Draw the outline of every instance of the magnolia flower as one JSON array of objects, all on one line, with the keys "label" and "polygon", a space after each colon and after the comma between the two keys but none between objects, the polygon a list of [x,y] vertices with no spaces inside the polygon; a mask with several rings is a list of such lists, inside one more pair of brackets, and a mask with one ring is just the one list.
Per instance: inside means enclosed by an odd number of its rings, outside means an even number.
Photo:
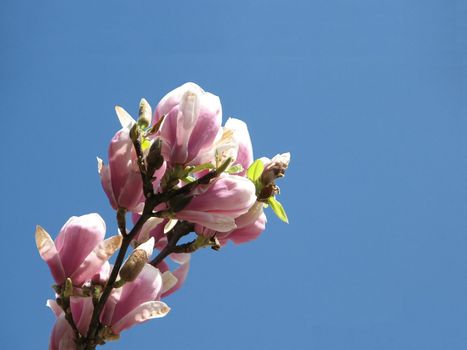
[{"label": "magnolia flower", "polygon": [[223,175],[213,180],[210,184],[203,186],[198,186],[192,194],[194,196],[188,204],[180,211],[175,214],[178,219],[185,220],[219,232],[226,232],[236,228],[235,219],[247,212],[256,200],[255,187],[253,183],[246,178],[234,175]]},{"label": "magnolia flower", "polygon": [[218,166],[229,158],[231,159],[231,164],[234,165],[239,164],[243,169],[237,173],[237,175],[244,176],[248,168],[253,161],[253,153],[251,140],[246,123],[238,119],[233,118],[229,118],[223,127],[221,137],[216,140],[212,147],[198,157],[195,162],[199,164],[209,163]]},{"label": "magnolia flower", "polygon": [[42,258],[48,265],[55,281],[60,286],[67,278],[71,278],[74,285],[80,286],[86,281],[92,278],[101,268],[109,258],[120,246],[122,240],[121,236],[114,236],[108,239],[104,240],[105,232],[105,224],[102,218],[96,212],[78,217],[74,216],[69,219],[62,228],[54,242],[50,236],[42,227],[37,226],[35,235],[37,247]]},{"label": "magnolia flower", "polygon": [[101,178],[102,186],[109,200],[112,207],[116,210],[119,208],[124,208],[128,210],[133,211],[141,201],[142,195],[142,181],[137,162],[136,155],[132,141],[130,137],[130,130],[127,128],[123,128],[115,134],[110,143],[108,154],[109,164],[105,166],[102,160],[98,157],[98,171]]},{"label": "magnolia flower", "polygon": [[162,277],[158,269],[148,264],[147,263],[134,281],[125,284],[120,288],[114,289],[106,303],[103,311],[101,315],[101,322],[109,327],[114,335],[118,334],[122,331],[136,324],[141,323],[150,319],[164,317],[171,309],[163,302],[157,300],[160,296],[162,288]]},{"label": "magnolia flower", "polygon": [[[122,208],[132,211],[139,211],[144,200],[142,188],[142,180],[133,143],[130,136],[130,130],[137,122],[122,107],[116,106],[115,110],[122,127],[114,136],[110,143],[108,153],[109,164],[105,165],[102,159],[97,158],[98,164],[98,172],[101,178],[102,186],[107,196],[112,207],[116,210]],[[149,116],[151,113],[151,108],[145,99],[142,99],[140,105],[140,118],[145,124],[149,123]],[[165,162],[154,174],[155,181],[153,183],[157,191],[162,176],[165,172],[166,168]]]},{"label": "magnolia flower", "polygon": [[225,245],[229,239],[230,240],[237,244],[244,243],[255,239],[264,231],[265,227],[267,221],[266,216],[263,211],[263,203],[259,202],[255,202],[248,212],[237,218],[235,221],[237,228],[229,232],[225,233],[217,233],[216,236],[218,238],[221,245]]},{"label": "magnolia flower", "polygon": [[49,350],[73,350],[77,349],[73,330],[66,319],[63,312],[57,319],[51,333],[49,344]]},{"label": "magnolia flower", "polygon": [[263,203],[259,202],[255,202],[248,212],[235,219],[236,228],[227,232],[220,232],[206,228],[201,225],[195,225],[195,233],[208,237],[216,237],[219,241],[220,245],[223,246],[230,240],[237,244],[244,243],[256,239],[261,233],[265,229],[265,225],[267,221],[266,216],[263,211]]},{"label": "magnolia flower", "polygon": [[170,92],[161,100],[156,108],[154,119],[154,125],[165,115],[165,118],[160,129],[160,136],[163,141],[162,154],[167,161],[172,164],[189,164],[201,153],[210,148],[218,135],[220,131],[222,115],[222,110],[220,101],[218,97],[210,93],[206,92],[200,87],[194,83],[187,83]]},{"label": "magnolia flower", "polygon": [[[64,312],[57,302],[52,300],[48,300],[47,305],[53,312],[57,318],[57,319],[52,331],[49,344],[49,350],[73,350],[77,349],[75,335],[68,321],[66,320]],[[87,334],[93,311],[93,306],[92,297],[70,297],[70,310],[75,324],[80,334],[84,335]]]}]

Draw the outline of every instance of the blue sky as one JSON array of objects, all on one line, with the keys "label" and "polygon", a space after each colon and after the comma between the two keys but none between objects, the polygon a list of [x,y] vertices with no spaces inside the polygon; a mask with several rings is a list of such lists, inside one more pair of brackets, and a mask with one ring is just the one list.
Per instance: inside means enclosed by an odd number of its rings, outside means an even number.
[{"label": "blue sky", "polygon": [[113,216],[98,179],[95,155],[106,156],[107,143],[119,126],[112,109],[116,103],[135,113],[140,97],[146,97],[153,106],[166,92],[187,81],[193,81],[221,97],[225,117],[238,117],[248,122],[257,158],[290,150],[293,159],[286,179],[280,183],[282,200],[291,222],[285,226],[269,212],[267,230],[255,243],[227,247],[219,252],[207,250],[195,254],[186,286],[166,301],[172,308],[170,315],[127,331],[119,342],[107,344],[104,349],[127,349],[145,345],[160,349],[404,349],[463,350],[467,348],[467,185],[466,105],[467,3],[461,0],[325,1],[37,1],[11,0],[0,3],[0,109],[2,124],[1,220],[3,241],[0,262],[3,274],[0,338],[4,349],[45,349],[54,318],[44,301],[52,296],[50,273],[36,251],[32,233],[38,222],[54,236],[69,217],[97,211],[106,219],[109,235],[117,230]]}]

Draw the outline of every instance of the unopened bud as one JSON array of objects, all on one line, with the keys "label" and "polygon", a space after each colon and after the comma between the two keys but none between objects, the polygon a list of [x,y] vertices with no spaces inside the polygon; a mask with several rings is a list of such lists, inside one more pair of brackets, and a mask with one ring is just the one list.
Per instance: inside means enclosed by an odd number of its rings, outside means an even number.
[{"label": "unopened bud", "polygon": [[139,129],[138,124],[134,124],[130,130],[130,139],[131,139],[133,143],[139,140]]},{"label": "unopened bud", "polygon": [[146,100],[146,99],[142,98],[140,102],[139,108],[139,112],[138,125],[142,128],[144,129],[148,127],[151,121],[152,111],[152,110],[149,104]]},{"label": "unopened bud", "polygon": [[161,153],[162,145],[162,141],[160,138],[156,138],[152,144],[148,153],[146,160],[148,168],[148,172],[153,174],[156,170],[160,169],[163,164],[164,160],[164,159]]},{"label": "unopened bud", "polygon": [[63,293],[64,297],[68,298],[69,297],[73,295],[73,286],[72,281],[70,278],[66,278]]},{"label": "unopened bud", "polygon": [[120,271],[120,277],[123,281],[128,282],[134,281],[139,274],[142,270],[148,260],[148,254],[143,250],[136,249],[138,250],[134,250],[128,259],[125,263]]},{"label": "unopened bud", "polygon": [[266,166],[261,177],[261,183],[265,186],[269,185],[274,184],[275,179],[285,176],[285,172],[288,167],[290,160],[290,153],[285,153],[283,154],[279,154],[272,158],[271,162]]},{"label": "unopened bud", "polygon": [[257,188],[257,197],[258,201],[266,203],[268,202],[269,198],[279,194],[279,187],[275,184],[275,180],[279,178],[284,177],[286,169],[287,169],[290,161],[290,153],[285,153],[277,155],[270,160],[266,158],[262,161],[266,164],[259,179],[260,184]]},{"label": "unopened bud", "polygon": [[148,241],[138,246],[131,254],[119,272],[121,281],[126,282],[130,282],[135,280],[144,267],[153,251],[154,243],[154,239],[152,236]]}]

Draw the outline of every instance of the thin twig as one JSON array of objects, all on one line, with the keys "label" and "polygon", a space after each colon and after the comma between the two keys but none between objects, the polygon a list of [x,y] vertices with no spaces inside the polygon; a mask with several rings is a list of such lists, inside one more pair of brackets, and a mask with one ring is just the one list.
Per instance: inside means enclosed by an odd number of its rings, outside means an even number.
[{"label": "thin twig", "polygon": [[194,230],[194,224],[184,221],[179,221],[167,236],[170,237],[167,244],[160,252],[150,263],[152,265],[156,267],[161,262],[169,255],[176,251],[177,244],[181,237],[186,235]]}]

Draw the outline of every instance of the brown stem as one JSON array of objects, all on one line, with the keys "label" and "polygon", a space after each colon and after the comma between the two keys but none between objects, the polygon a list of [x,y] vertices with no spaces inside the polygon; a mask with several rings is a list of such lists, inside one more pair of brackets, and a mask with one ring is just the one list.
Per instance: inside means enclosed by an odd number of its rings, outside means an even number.
[{"label": "brown stem", "polygon": [[193,231],[194,227],[194,224],[184,221],[179,221],[173,229],[167,234],[169,239],[167,244],[161,251],[161,252],[149,263],[155,267],[161,262],[170,254],[176,251],[178,241],[184,236]]},{"label": "brown stem", "polygon": [[119,230],[123,237],[124,237],[127,235],[126,226],[126,219],[125,217],[126,213],[126,209],[124,208],[118,208],[116,218],[117,216],[117,222]]},{"label": "brown stem", "polygon": [[98,330],[99,330],[99,316],[113,288],[113,285],[118,275],[118,273],[123,262],[128,248],[132,240],[136,235],[150,216],[146,213],[143,214],[136,223],[132,230],[124,237],[114,265],[109,278],[104,288],[101,296],[94,308],[86,339],[85,340],[86,345],[85,350],[90,350],[95,349],[96,343],[95,343]]}]

